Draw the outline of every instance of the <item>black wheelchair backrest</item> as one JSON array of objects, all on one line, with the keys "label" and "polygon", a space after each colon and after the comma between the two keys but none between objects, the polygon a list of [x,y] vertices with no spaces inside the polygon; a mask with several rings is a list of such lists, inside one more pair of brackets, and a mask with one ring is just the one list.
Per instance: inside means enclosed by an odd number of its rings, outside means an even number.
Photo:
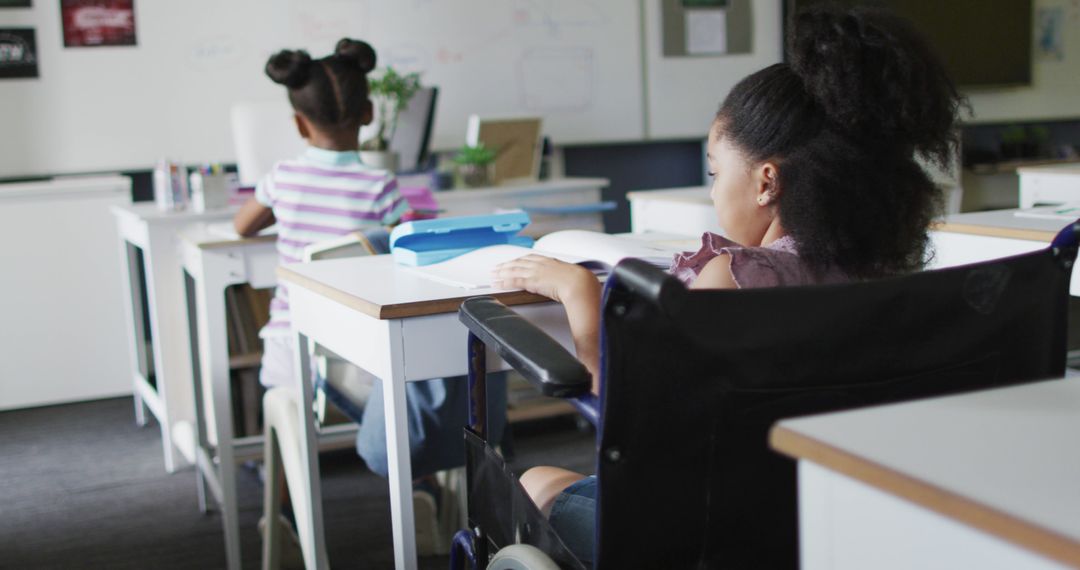
[{"label": "black wheelchair backrest", "polygon": [[1076,230],[1067,229],[1052,248],[1011,258],[869,282],[827,286],[729,291],[688,290],[673,278],[638,260],[620,263],[606,287],[603,311],[602,424],[598,445],[599,506],[597,564],[604,568],[797,568],[795,463],[767,449],[767,431],[777,419],[1060,376],[1064,373],[1069,279],[1076,250]]}]

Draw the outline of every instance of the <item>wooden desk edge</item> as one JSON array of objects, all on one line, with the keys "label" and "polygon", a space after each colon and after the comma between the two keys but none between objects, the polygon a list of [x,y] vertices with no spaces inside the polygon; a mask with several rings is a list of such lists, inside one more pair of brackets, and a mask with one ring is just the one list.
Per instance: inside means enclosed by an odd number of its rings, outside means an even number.
[{"label": "wooden desk edge", "polygon": [[[293,283],[374,318],[384,320],[455,312],[466,299],[480,295],[466,293],[459,297],[447,298],[421,302],[381,305],[375,304],[300,274],[284,266],[280,266],[275,270],[279,280]],[[485,294],[496,298],[505,305],[513,305],[550,302],[548,298],[525,291],[510,291],[503,293]]]},{"label": "wooden desk edge", "polygon": [[272,242],[277,239],[277,235],[265,235],[263,236],[257,236],[234,239],[225,238],[217,239],[210,241],[200,241],[188,240],[199,249],[216,249],[240,245],[244,245],[268,242]]},{"label": "wooden desk edge", "polygon": [[781,425],[775,425],[770,432],[770,447],[797,460],[807,460],[903,498],[926,508],[1067,565],[1080,567],[1080,542],[1014,516],[868,460],[815,439],[798,433]]},{"label": "wooden desk edge", "polygon": [[940,232],[964,234],[1016,239],[1041,242],[1049,244],[1057,233],[1048,231],[1012,228],[943,222],[939,222],[931,226],[931,230]]}]

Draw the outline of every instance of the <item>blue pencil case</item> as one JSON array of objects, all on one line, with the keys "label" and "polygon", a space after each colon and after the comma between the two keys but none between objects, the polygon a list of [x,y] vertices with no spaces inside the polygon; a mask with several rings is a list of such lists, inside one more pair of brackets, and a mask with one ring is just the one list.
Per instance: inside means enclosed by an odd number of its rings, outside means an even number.
[{"label": "blue pencil case", "polygon": [[391,252],[396,263],[404,265],[421,266],[440,262],[483,247],[504,244],[532,247],[533,238],[516,235],[530,223],[529,215],[522,211],[497,214],[443,218],[407,222],[394,228],[390,235]]}]

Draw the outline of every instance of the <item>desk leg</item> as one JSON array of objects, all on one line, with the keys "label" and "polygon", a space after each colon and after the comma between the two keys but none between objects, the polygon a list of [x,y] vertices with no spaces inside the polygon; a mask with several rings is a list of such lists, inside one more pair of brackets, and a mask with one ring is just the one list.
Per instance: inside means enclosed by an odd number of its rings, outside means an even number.
[{"label": "desk leg", "polygon": [[[145,343],[142,326],[144,320],[140,292],[142,285],[137,266],[137,257],[134,250],[136,246],[125,239],[121,238],[120,243],[122,264],[124,275],[122,282],[123,293],[126,300],[125,309],[129,343],[131,350],[130,356],[132,373],[134,379],[133,394],[135,421],[139,427],[144,427],[147,422],[145,414],[146,410],[138,383],[141,375],[141,363],[145,358]],[[167,449],[165,453],[167,471],[169,456]]]},{"label": "desk leg", "polygon": [[400,320],[388,321],[391,350],[391,377],[382,379],[384,391],[384,409],[386,425],[388,471],[393,540],[395,547],[395,568],[414,570],[417,564],[412,486],[411,459],[407,419],[404,367],[404,352]]},{"label": "desk leg", "polygon": [[[229,569],[237,570],[241,569],[241,552],[237,501],[236,464],[235,460],[229,361],[226,322],[225,289],[228,284],[217,280],[210,282],[207,275],[220,275],[224,272],[210,266],[212,260],[204,259],[203,271],[195,292],[197,312],[198,349],[201,356],[199,365],[202,384],[200,396],[209,391],[212,407],[211,418],[217,438],[216,453],[217,457],[216,480],[211,480],[211,487],[219,500],[225,537],[226,556]],[[205,469],[212,478],[215,470],[214,461],[207,455],[207,459],[199,461],[201,469]],[[197,412],[201,415],[207,413],[204,407]],[[215,314],[219,318],[209,318]]]},{"label": "desk leg", "polygon": [[[191,395],[187,388],[186,379],[177,375],[187,371],[173,367],[182,357],[182,338],[174,338],[179,329],[177,305],[180,299],[178,288],[181,282],[176,257],[170,251],[167,256],[161,251],[165,246],[159,245],[143,251],[145,283],[151,329],[151,340],[153,351],[152,363],[154,370],[155,386],[160,406],[159,420],[165,456],[166,471],[171,473],[187,462],[174,443],[172,430],[178,420],[188,420]],[[175,247],[175,237],[152,237],[156,243]],[[185,389],[185,394],[178,389],[177,382]]]},{"label": "desk leg", "polygon": [[[303,514],[301,506],[295,504],[300,534],[303,542],[312,546],[304,551],[305,567],[311,569],[325,570],[329,568],[324,532],[320,474],[315,421],[313,409],[314,395],[309,341],[307,337],[294,329],[293,333],[296,359],[294,357],[295,377],[299,379],[300,395],[298,408],[301,433],[301,456],[305,462],[301,484],[307,489],[307,495],[310,500],[309,512]],[[303,541],[304,535],[310,536],[311,540]]]},{"label": "desk leg", "polygon": [[205,515],[208,511],[207,495],[209,490],[204,469],[213,470],[212,463],[208,464],[203,459],[209,460],[212,449],[207,432],[205,395],[203,389],[201,358],[199,343],[197,285],[191,274],[183,269],[185,309],[191,365],[194,409],[193,428],[195,441],[194,446],[196,455],[195,468],[197,491],[198,510]]}]

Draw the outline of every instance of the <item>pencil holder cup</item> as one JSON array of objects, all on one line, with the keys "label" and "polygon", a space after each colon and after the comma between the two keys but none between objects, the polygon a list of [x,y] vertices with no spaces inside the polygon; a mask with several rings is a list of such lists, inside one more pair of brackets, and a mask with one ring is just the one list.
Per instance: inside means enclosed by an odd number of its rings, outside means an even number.
[{"label": "pencil holder cup", "polygon": [[191,202],[193,210],[197,212],[202,212],[224,208],[228,205],[230,189],[230,183],[228,175],[224,173],[206,174],[196,171],[189,176],[189,185],[191,193]]}]

